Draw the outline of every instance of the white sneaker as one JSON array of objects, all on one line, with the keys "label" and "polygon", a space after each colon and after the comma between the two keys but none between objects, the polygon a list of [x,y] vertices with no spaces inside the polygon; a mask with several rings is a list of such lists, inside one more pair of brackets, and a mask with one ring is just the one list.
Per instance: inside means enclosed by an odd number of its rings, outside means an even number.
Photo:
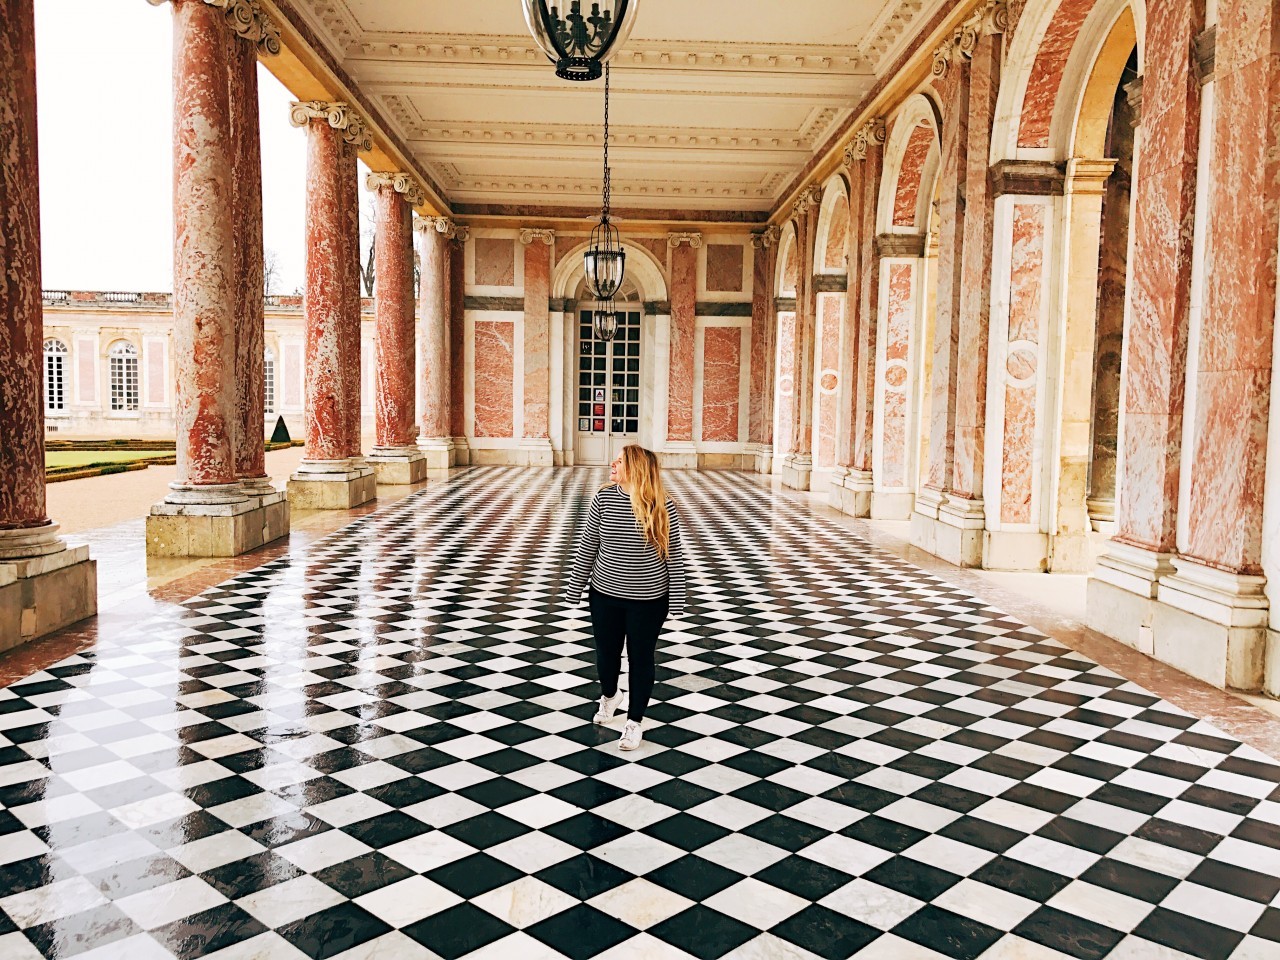
[{"label": "white sneaker", "polygon": [[620,690],[611,698],[601,697],[599,701],[599,708],[593,718],[593,723],[602,725],[609,723],[613,718],[622,698],[622,691]]},{"label": "white sneaker", "polygon": [[637,722],[628,720],[625,725],[619,743],[620,750],[627,751],[637,749],[642,744],[642,737],[641,724]]}]

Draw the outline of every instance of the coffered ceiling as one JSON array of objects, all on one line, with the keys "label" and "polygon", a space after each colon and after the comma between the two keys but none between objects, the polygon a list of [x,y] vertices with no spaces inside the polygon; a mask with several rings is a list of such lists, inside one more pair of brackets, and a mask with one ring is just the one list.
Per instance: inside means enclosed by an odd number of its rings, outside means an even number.
[{"label": "coffered ceiling", "polygon": [[[758,212],[770,210],[787,184],[853,109],[942,0],[640,0],[634,32],[612,65],[611,148],[615,205],[625,208]],[[531,207],[589,207],[599,202],[603,82],[574,83],[558,79],[526,30],[519,0],[294,0],[293,6],[458,209],[478,212]]]}]

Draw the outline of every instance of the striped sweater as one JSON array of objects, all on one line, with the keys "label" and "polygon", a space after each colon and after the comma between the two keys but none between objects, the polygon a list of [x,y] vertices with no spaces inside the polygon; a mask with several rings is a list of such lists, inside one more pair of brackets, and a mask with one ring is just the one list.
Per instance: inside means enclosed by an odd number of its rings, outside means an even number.
[{"label": "striped sweater", "polygon": [[657,599],[667,594],[670,616],[682,616],[686,597],[683,549],[679,516],[674,503],[668,498],[666,505],[670,526],[668,560],[664,562],[644,537],[632,508],[630,496],[615,484],[598,491],[592,500],[585,528],[582,533],[573,565],[566,598],[571,605],[579,603],[588,583],[603,594],[624,599]]}]

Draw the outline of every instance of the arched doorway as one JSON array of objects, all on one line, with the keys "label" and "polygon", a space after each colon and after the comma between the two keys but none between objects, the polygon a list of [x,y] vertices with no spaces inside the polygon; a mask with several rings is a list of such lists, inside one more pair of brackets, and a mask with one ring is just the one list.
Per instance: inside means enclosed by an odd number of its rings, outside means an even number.
[{"label": "arched doorway", "polygon": [[774,427],[774,452],[773,473],[780,473],[785,459],[795,449],[794,422],[797,377],[795,348],[796,300],[799,271],[799,253],[794,224],[788,223],[780,240],[774,288],[777,292],[774,305],[776,316],[776,331]]},{"label": "arched doorway", "polygon": [[576,359],[575,363],[576,421],[574,433],[575,464],[602,465],[610,463],[624,445],[640,442],[641,398],[642,375],[646,359],[642,334],[642,305],[635,283],[627,281],[612,304],[618,315],[616,335],[607,342],[598,336],[593,325],[593,313],[602,305],[591,299],[584,280],[576,294]]}]

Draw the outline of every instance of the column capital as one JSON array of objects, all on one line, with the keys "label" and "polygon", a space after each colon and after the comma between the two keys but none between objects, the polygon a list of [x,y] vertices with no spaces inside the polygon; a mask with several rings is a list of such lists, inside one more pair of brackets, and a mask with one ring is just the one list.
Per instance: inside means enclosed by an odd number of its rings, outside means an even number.
[{"label": "column capital", "polygon": [[789,212],[789,219],[797,219],[804,215],[809,209],[821,203],[822,189],[820,185],[812,184],[800,191]]},{"label": "column capital", "polygon": [[1143,103],[1143,76],[1139,75],[1136,79],[1124,85],[1127,101],[1134,113],[1135,123],[1140,123]]},{"label": "column capital", "polygon": [[332,128],[341,132],[344,141],[360,150],[372,150],[372,137],[365,122],[346,102],[330,102],[313,100],[292,102],[290,109],[290,120],[293,126],[302,127],[316,120],[326,120]]},{"label": "column capital", "polygon": [[683,243],[687,243],[692,249],[697,249],[703,247],[703,238],[701,232],[669,232],[667,238],[667,243],[669,248],[674,248],[679,246]]},{"label": "column capital", "polygon": [[469,228],[458,224],[453,220],[447,217],[437,217],[430,216],[414,218],[413,229],[418,232],[427,233],[434,232],[443,236],[445,240],[458,240],[465,242],[469,233]]},{"label": "column capital", "polygon": [[403,172],[371,172],[366,178],[365,184],[367,189],[372,192],[376,192],[381,189],[389,188],[400,194],[414,207],[426,202],[426,191],[411,174]]},{"label": "column capital", "polygon": [[952,36],[937,47],[934,52],[932,73],[934,77],[941,79],[947,75],[951,63],[960,58],[971,60],[979,39],[985,35],[1003,34],[1008,28],[1009,16],[1007,0],[988,0],[956,28]]},{"label": "column capital", "polygon": [[538,240],[549,246],[553,244],[556,232],[552,229],[522,228],[519,235],[520,242],[524,245],[528,245]]},{"label": "column capital", "polygon": [[777,241],[781,232],[779,226],[775,225],[770,225],[760,232],[753,232],[751,235],[751,242],[754,249],[766,249],[774,245]]},{"label": "column capital", "polygon": [[[282,49],[278,27],[270,17],[262,10],[258,0],[202,0],[208,5],[223,10],[229,24],[238,37],[256,45],[260,53],[266,55],[278,55]],[[171,0],[147,0],[152,6],[159,6]]]},{"label": "column capital", "polygon": [[853,140],[846,146],[844,154],[844,165],[851,168],[855,162],[865,160],[870,147],[883,145],[887,136],[886,121],[882,116],[870,120],[860,127]]}]

